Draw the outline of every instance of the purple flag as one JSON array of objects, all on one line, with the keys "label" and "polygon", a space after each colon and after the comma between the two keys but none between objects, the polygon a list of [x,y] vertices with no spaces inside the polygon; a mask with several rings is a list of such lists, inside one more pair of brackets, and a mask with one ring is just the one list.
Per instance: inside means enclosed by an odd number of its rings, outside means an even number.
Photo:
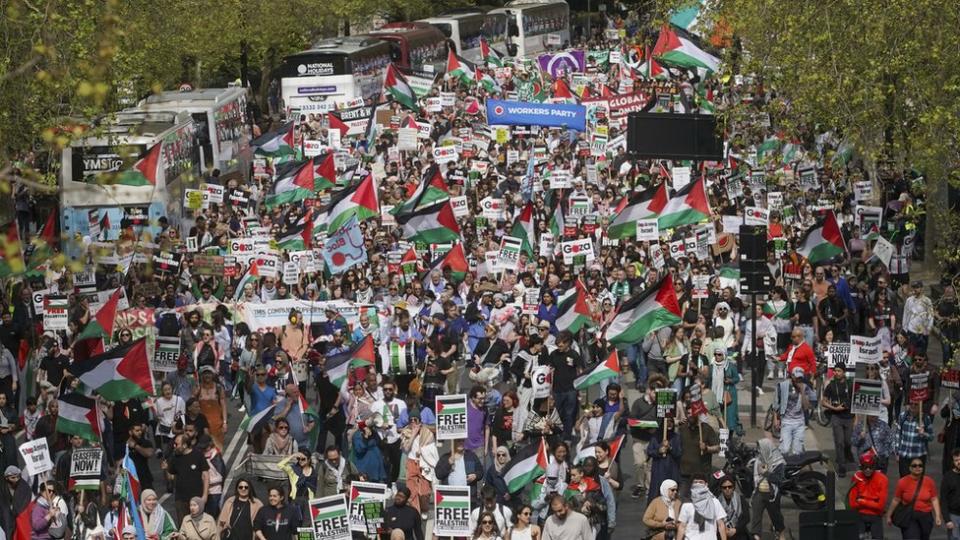
[{"label": "purple flag", "polygon": [[585,54],[583,50],[572,50],[560,52],[540,55],[538,58],[540,69],[555,78],[559,75],[575,72],[585,72]]}]

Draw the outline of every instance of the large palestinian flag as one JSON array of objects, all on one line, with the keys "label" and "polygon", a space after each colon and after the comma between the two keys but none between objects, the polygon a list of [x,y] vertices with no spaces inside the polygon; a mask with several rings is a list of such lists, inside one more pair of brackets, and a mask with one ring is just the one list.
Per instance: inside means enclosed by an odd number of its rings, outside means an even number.
[{"label": "large palestinian flag", "polygon": [[122,292],[122,288],[117,288],[111,295],[107,301],[100,308],[97,312],[88,322],[81,333],[77,336],[76,340],[99,338],[105,338],[109,340],[112,335],[119,301]]},{"label": "large palestinian flag", "polygon": [[715,72],[719,70],[719,59],[703,50],[686,37],[682,37],[665,25],[661,29],[652,54],[663,63],[683,68],[692,69],[702,68],[708,71]]},{"label": "large palestinian flag", "polygon": [[290,226],[286,230],[278,239],[278,244],[282,249],[289,250],[302,250],[311,248],[314,222],[313,215],[313,210],[311,207],[306,213],[299,218],[297,222]]},{"label": "large palestinian flag", "polygon": [[118,175],[116,183],[121,185],[136,186],[156,186],[160,171],[162,141],[153,145],[142,158],[135,163],[132,169],[122,172]]},{"label": "large palestinian flag", "polygon": [[351,216],[357,216],[359,222],[379,216],[380,210],[376,184],[372,175],[367,175],[364,179],[333,194],[327,210],[327,231],[336,231],[345,224]]},{"label": "large palestinian flag", "polygon": [[333,385],[339,387],[349,374],[349,368],[356,367],[371,366],[375,364],[375,349],[372,335],[368,335],[359,343],[354,348],[335,355],[328,358],[325,363],[324,369],[329,379]]},{"label": "large palestinian flag", "polygon": [[503,67],[503,61],[499,53],[491,47],[485,38],[481,36],[480,41],[481,56],[488,67]]},{"label": "large palestinian flag", "polygon": [[[610,448],[609,460],[615,460],[622,446],[627,434],[623,434],[608,440],[606,440]],[[588,457],[596,457],[595,450],[598,443],[593,443],[583,447],[578,451],[573,463],[580,463]]]},{"label": "large palestinian flag", "polygon": [[255,149],[255,154],[260,155],[274,157],[294,155],[296,153],[294,133],[295,123],[289,122],[276,131],[267,133],[259,137],[251,142],[251,146]]},{"label": "large palestinian flag", "polygon": [[599,364],[589,372],[575,379],[574,383],[574,387],[579,390],[585,389],[603,380],[620,376],[620,363],[617,351],[615,348],[605,361]]},{"label": "large palestinian flag", "polygon": [[273,404],[265,408],[254,416],[246,415],[240,422],[238,429],[246,431],[248,433],[256,435],[266,428],[273,416],[275,404]]},{"label": "large palestinian flag", "polygon": [[440,269],[441,271],[450,267],[452,279],[457,282],[462,282],[469,270],[469,265],[465,257],[464,249],[462,243],[457,242],[452,247],[443,257],[438,257],[425,272],[423,279],[428,279],[430,272],[434,269]]},{"label": "large palestinian flag", "polygon": [[639,220],[655,218],[667,206],[668,200],[666,185],[663,183],[658,186],[634,194],[624,201],[610,225],[607,232],[608,236],[613,239],[636,238],[636,224]]},{"label": "large palestinian flag", "polygon": [[449,201],[441,201],[410,213],[398,215],[396,219],[402,230],[403,238],[411,242],[438,243],[445,243],[460,239],[460,230]]},{"label": "large palestinian flag", "polygon": [[448,54],[446,77],[457,79],[466,84],[471,84],[476,82],[477,77],[474,68],[465,60],[457,56],[452,48],[450,48]]},{"label": "large palestinian flag", "polygon": [[118,401],[155,395],[155,390],[146,349],[146,338],[141,338],[128,345],[119,347],[93,357],[81,363],[74,363],[67,370],[86,386],[97,392],[107,401]]},{"label": "large palestinian flag", "polygon": [[414,91],[402,73],[391,63],[388,68],[385,74],[384,87],[385,93],[389,95],[394,101],[409,109],[414,111],[418,110],[416,96]]},{"label": "large palestinian flag", "polygon": [[558,309],[557,318],[555,324],[558,331],[562,331],[567,330],[573,333],[578,333],[583,326],[592,322],[589,306],[587,303],[587,291],[581,280],[577,279],[574,288],[564,293],[558,300]]},{"label": "large palestinian flag", "polygon": [[515,222],[510,235],[522,239],[522,245],[521,250],[528,254],[529,257],[534,257],[536,254],[534,250],[534,243],[533,208],[533,202],[528,202],[523,209]]},{"label": "large palestinian flag", "polygon": [[696,224],[709,220],[711,212],[706,192],[704,178],[700,179],[689,184],[670,198],[658,217],[658,226],[660,230],[679,227],[683,225]]},{"label": "large palestinian flag", "polygon": [[412,212],[436,202],[449,199],[450,195],[438,165],[434,164],[427,171],[424,175],[422,180],[417,187],[404,203],[391,210],[391,213],[395,215]]},{"label": "large palestinian flag", "polygon": [[546,473],[548,461],[546,443],[542,437],[538,445],[529,444],[520,450],[505,467],[502,475],[510,493],[517,493]]},{"label": "large palestinian flag", "polygon": [[305,161],[285,163],[278,168],[278,178],[275,182],[271,193],[267,194],[264,202],[268,208],[304,200],[313,196],[315,181],[315,169],[313,157]]},{"label": "large palestinian flag", "polygon": [[99,442],[102,436],[103,426],[95,399],[76,392],[71,392],[58,398],[59,410],[55,428],[57,432],[65,433],[79,436],[84,439],[91,442]]},{"label": "large palestinian flag", "polygon": [[830,211],[822,224],[811,227],[805,234],[800,242],[800,247],[796,250],[809,261],[812,266],[821,262],[829,260],[847,252],[847,248],[834,213]]},{"label": "large palestinian flag", "polygon": [[682,316],[671,277],[668,273],[662,280],[652,287],[632,298],[622,305],[606,330],[606,338],[610,344],[633,344],[640,343],[650,333],[664,327],[681,323]]}]

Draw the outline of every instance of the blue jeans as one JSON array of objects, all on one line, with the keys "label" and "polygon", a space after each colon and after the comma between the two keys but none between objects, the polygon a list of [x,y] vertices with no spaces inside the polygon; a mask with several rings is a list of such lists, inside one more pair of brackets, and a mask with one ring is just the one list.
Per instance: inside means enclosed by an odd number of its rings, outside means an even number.
[{"label": "blue jeans", "polygon": [[554,395],[556,408],[563,424],[563,431],[562,438],[566,441],[571,441],[573,428],[576,421],[578,401],[578,393],[575,389],[567,391],[555,391]]},{"label": "blue jeans", "polygon": [[803,421],[786,420],[782,422],[781,428],[780,445],[780,451],[785,456],[799,454],[804,451],[804,443],[805,425]]},{"label": "blue jeans", "polygon": [[636,381],[638,383],[646,384],[647,376],[647,371],[646,364],[642,349],[640,344],[635,344],[633,345],[629,345],[626,349],[622,349],[627,353],[628,362],[633,373]]},{"label": "blue jeans", "polygon": [[948,538],[951,540],[960,540],[960,515],[949,513],[949,521],[954,524],[954,528],[949,533]]}]

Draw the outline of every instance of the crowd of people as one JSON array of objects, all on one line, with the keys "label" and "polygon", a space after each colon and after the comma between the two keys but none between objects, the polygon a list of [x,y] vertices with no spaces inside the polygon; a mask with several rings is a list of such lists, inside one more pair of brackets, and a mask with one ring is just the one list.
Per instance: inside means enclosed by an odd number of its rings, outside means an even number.
[{"label": "crowd of people", "polygon": [[[885,525],[898,524],[906,538],[929,538],[932,526],[960,527],[960,392],[949,372],[960,330],[954,284],[912,281],[911,266],[924,224],[915,178],[897,173],[869,180],[839,134],[808,131],[796,139],[785,138],[768,112],[784,99],[747,75],[674,66],[641,59],[590,63],[585,73],[550,77],[529,66],[479,67],[498,79],[500,89],[449,79],[440,80],[428,96],[455,91],[455,106],[432,112],[389,103],[396,116],[433,127],[416,151],[396,151],[397,131],[383,124],[372,141],[343,141],[357,167],[338,171],[342,185],[372,174],[379,206],[414,209],[439,174],[444,198],[466,197],[468,211],[457,219],[460,239],[441,246],[412,241],[385,213],[360,222],[364,260],[340,273],[301,270],[295,280],[253,274],[244,261],[223,275],[193,274],[188,253],[175,271],[158,271],[149,264],[96,265],[93,252],[81,258],[100,292],[123,288],[125,302],[101,337],[87,338],[86,329],[107,319],[77,289],[80,272],[54,267],[12,283],[0,320],[0,461],[6,481],[0,491],[0,538],[290,539],[310,523],[309,500],[348,491],[353,481],[385,483],[392,493],[381,531],[393,540],[424,539],[436,486],[470,486],[472,538],[487,540],[608,540],[617,528],[618,506],[640,500],[648,539],[754,539],[762,534],[764,513],[774,533],[785,535],[780,489],[788,459],[804,452],[804,436],[817,415],[832,425],[838,476],[855,465],[847,503],[860,515],[860,531],[882,539]],[[651,108],[678,113],[748,110],[726,128],[726,160],[696,164],[632,158],[620,143],[591,152],[599,134],[611,142],[626,132],[625,117],[614,109],[591,115],[586,132],[531,127],[494,134],[471,101],[508,96],[535,80],[553,101],[596,103],[617,94],[642,94]],[[169,251],[195,237],[199,250],[230,257],[230,243],[259,228],[278,241],[318,213],[312,199],[267,206],[274,178],[208,177],[246,195],[252,205],[212,204],[192,215],[183,229],[164,220],[152,242]],[[92,394],[80,380],[85,365],[142,339],[154,346],[178,341],[177,362],[154,374],[156,394],[111,401],[94,391],[93,438],[66,427],[79,397]],[[707,212],[697,219],[659,229],[659,241],[614,232],[625,211],[663,186],[675,197],[684,174],[703,191]],[[738,397],[751,392],[775,394],[752,463],[752,493],[723,467],[723,453],[745,439]],[[755,209],[766,216],[768,295],[740,294],[739,226]],[[608,341],[623,307],[668,282],[675,318],[629,343]],[[285,479],[268,483],[231,469],[226,460],[233,410],[245,415],[239,431],[250,455],[273,456]],[[435,398],[466,394],[467,435],[454,441],[438,440]],[[506,480],[515,458],[542,443],[549,454],[541,478],[518,489]],[[41,291],[70,294],[68,330],[47,330],[32,295]],[[615,51],[630,59],[644,52],[642,32],[617,41],[601,30],[571,45],[582,50]],[[882,357],[878,363],[850,365],[835,352],[853,336],[880,337]],[[100,482],[89,491],[70,478],[73,453],[101,447]],[[882,410],[871,415],[853,413],[853,377],[880,381]],[[19,441],[46,440],[52,469],[31,476],[17,450]],[[809,230],[832,220],[842,237],[838,252],[826,257],[808,249]],[[474,152],[439,167],[432,151],[455,137],[471,141]],[[518,262],[499,265],[502,237],[516,235],[530,222]],[[939,489],[926,467],[931,442],[943,443],[943,469]],[[559,242],[592,239],[591,257],[563,255]],[[116,241],[119,250],[133,247],[144,232],[131,226]],[[612,359],[616,369],[588,386],[579,380]],[[608,18],[608,30],[636,27],[635,13]],[[941,345],[942,368],[926,362],[933,334]],[[673,388],[676,413],[667,419],[659,396]],[[250,313],[262,308],[287,315],[278,325]],[[497,217],[488,217],[480,202],[490,198],[503,205]],[[254,129],[258,135],[288,124],[267,119]],[[310,128],[322,142],[327,129],[318,115]],[[882,261],[873,251],[881,240],[894,247]],[[887,487],[893,463],[900,477],[891,498]],[[634,470],[621,469],[628,441]],[[130,489],[136,491],[137,516],[129,509]],[[295,249],[280,249],[281,262],[291,261]],[[172,511],[161,504],[161,493],[171,493]],[[372,359],[358,352],[372,343]],[[550,180],[566,175],[564,188]]]}]

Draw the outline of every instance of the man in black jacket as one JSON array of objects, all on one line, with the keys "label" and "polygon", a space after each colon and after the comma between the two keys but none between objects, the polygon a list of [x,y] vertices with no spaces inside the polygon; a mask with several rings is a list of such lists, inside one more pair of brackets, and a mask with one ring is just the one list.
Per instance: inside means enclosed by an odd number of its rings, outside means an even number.
[{"label": "man in black jacket", "polygon": [[405,540],[424,540],[423,532],[421,524],[421,515],[412,507],[406,504],[411,494],[407,487],[401,487],[397,491],[394,497],[394,505],[388,508],[384,512],[384,527],[389,534],[391,539],[397,538],[394,531],[401,531],[403,534],[401,538]]},{"label": "man in black jacket", "polygon": [[952,468],[944,474],[940,487],[940,505],[949,518],[945,520],[947,529],[950,529],[950,538],[955,538],[960,530],[960,448],[956,448],[952,454]]}]

